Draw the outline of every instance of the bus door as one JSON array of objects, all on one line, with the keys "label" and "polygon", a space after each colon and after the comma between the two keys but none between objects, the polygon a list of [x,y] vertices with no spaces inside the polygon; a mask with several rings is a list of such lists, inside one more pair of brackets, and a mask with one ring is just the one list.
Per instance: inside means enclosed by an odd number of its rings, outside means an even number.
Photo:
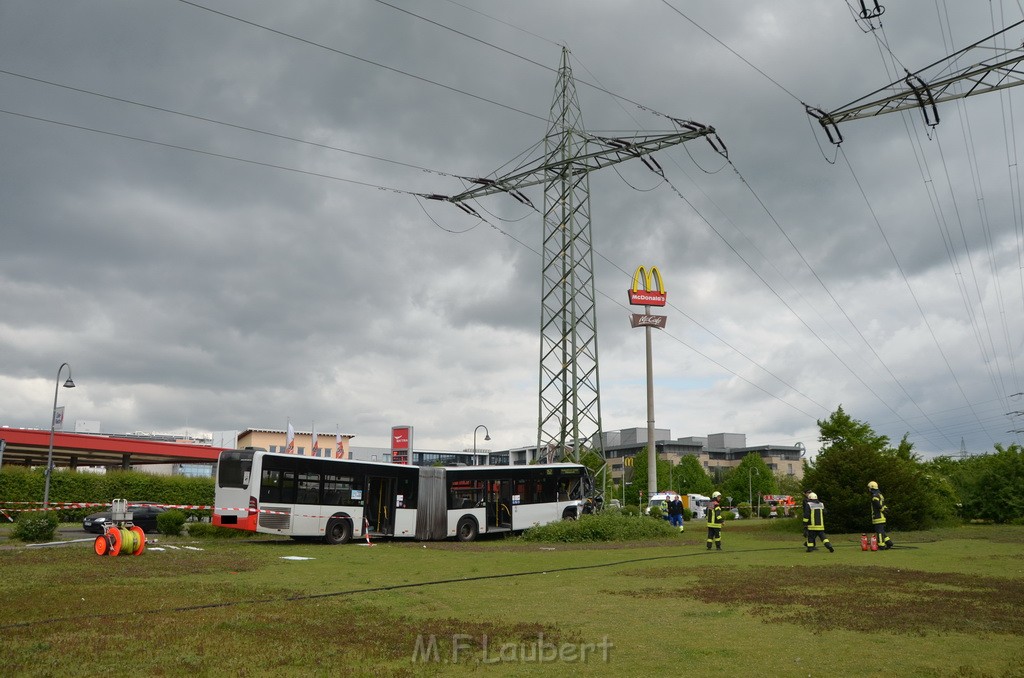
[{"label": "bus door", "polygon": [[488,489],[486,505],[486,520],[488,528],[512,528],[512,480],[497,480],[488,482]]},{"label": "bus door", "polygon": [[370,532],[375,534],[390,535],[394,534],[396,494],[397,479],[393,478],[368,476],[367,481],[367,495],[364,511],[364,516],[368,522]]}]

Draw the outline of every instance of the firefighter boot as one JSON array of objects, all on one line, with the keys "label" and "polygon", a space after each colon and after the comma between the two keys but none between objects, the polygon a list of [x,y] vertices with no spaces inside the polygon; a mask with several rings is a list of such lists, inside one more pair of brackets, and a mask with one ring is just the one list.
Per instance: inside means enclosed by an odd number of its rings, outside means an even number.
[{"label": "firefighter boot", "polygon": [[827,540],[824,540],[824,544],[830,553],[834,553],[834,549],[829,540],[825,539]]}]

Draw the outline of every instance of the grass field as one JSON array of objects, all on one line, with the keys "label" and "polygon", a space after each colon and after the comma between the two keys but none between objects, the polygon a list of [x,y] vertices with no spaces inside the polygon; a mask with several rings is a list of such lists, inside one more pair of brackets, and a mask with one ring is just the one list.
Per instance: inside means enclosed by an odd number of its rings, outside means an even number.
[{"label": "grass field", "polygon": [[0,676],[146,675],[151,676],[398,676],[441,675],[562,676],[572,674],[606,676],[1024,676],[1024,526],[980,526],[893,535],[899,546],[888,552],[861,552],[858,535],[833,536],[836,552],[805,553],[798,536],[761,521],[726,525],[723,552],[706,552],[699,528],[666,542],[582,546],[529,544],[516,540],[488,540],[471,544],[397,542],[333,547],[280,540],[202,540],[160,538],[140,557],[98,557],[88,543],[33,548],[0,539]]}]

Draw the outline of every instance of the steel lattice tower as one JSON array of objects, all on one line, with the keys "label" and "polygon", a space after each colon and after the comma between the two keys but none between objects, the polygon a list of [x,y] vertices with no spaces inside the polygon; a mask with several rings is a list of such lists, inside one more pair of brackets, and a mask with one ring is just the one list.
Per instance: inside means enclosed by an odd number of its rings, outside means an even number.
[{"label": "steel lattice tower", "polygon": [[603,137],[584,130],[567,48],[563,48],[561,64],[551,107],[543,157],[511,173],[494,179],[462,177],[476,186],[456,195],[418,194],[427,199],[451,202],[469,214],[482,218],[467,202],[494,193],[507,193],[525,205],[534,206],[520,189],[538,185],[544,186],[540,366],[538,434],[538,454],[551,459],[578,458],[585,442],[602,456],[601,423],[596,311],[589,186],[589,172],[632,159],[641,159],[651,170],[661,174],[661,168],[649,153],[714,134],[713,127],[670,117],[677,131],[632,134]]},{"label": "steel lattice tower", "polygon": [[539,390],[538,453],[554,457],[570,456],[578,461],[581,444],[588,439],[592,447],[601,449],[601,422],[596,305],[595,301],[589,185],[589,172],[578,168],[574,160],[586,155],[587,143],[567,51],[564,47],[549,118],[551,123],[545,138],[545,151],[548,169],[544,173],[544,190]]}]

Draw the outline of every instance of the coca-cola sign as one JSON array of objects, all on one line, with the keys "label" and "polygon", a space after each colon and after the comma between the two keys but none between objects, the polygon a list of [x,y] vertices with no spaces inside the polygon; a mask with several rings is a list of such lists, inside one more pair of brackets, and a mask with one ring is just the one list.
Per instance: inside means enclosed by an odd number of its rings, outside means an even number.
[{"label": "coca-cola sign", "polygon": [[631,314],[631,327],[635,328],[640,327],[654,327],[663,329],[665,327],[667,320],[667,316],[640,314]]}]

